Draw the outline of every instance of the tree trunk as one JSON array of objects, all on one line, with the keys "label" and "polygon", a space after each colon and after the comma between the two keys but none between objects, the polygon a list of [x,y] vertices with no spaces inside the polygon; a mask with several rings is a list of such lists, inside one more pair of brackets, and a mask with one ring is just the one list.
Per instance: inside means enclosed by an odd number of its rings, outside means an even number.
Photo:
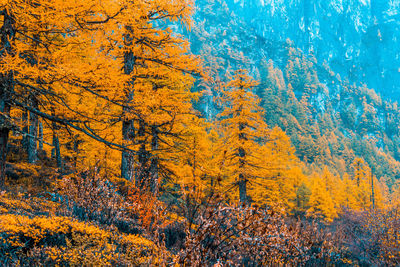
[{"label": "tree trunk", "polygon": [[23,136],[22,135],[21,145],[25,152],[27,153],[28,149],[28,140],[29,128],[28,115],[28,111],[24,110],[22,113],[21,118],[23,126],[22,128],[22,132]]},{"label": "tree trunk", "polygon": [[137,133],[138,140],[137,141],[140,146],[138,153],[138,163],[135,169],[135,183],[137,188],[143,189],[147,187],[148,187],[148,179],[149,173],[148,162],[149,156],[147,151],[146,150],[145,129],[145,123],[143,120],[139,120],[139,127]]},{"label": "tree trunk", "polygon": [[53,138],[54,152],[57,165],[57,167],[61,173],[63,170],[62,158],[61,156],[60,145],[58,136],[55,130],[54,130],[53,134]]},{"label": "tree trunk", "polygon": [[239,180],[238,184],[239,188],[239,194],[240,202],[243,204],[247,203],[248,200],[247,195],[247,182],[245,178],[244,178],[242,174],[239,175]]},{"label": "tree trunk", "polygon": [[[130,181],[132,181],[134,174],[134,162],[135,156],[133,152],[126,150],[122,151],[121,168],[121,177]],[[133,144],[135,135],[134,132],[134,120],[127,115],[131,112],[127,107],[123,107],[123,115],[129,117],[124,119],[122,127],[122,135],[125,145]],[[135,57],[133,53],[127,50],[124,55],[124,72],[127,76],[133,72],[135,63]],[[132,79],[128,85],[128,88],[126,94],[126,106],[133,100],[134,87],[134,79]],[[132,44],[132,38],[129,34],[125,34],[125,44],[128,49]],[[129,27],[125,28],[129,32],[131,31]]]},{"label": "tree trunk", "polygon": [[[131,181],[134,176],[134,155],[131,151],[125,150],[122,152],[121,167],[121,177],[127,180]],[[132,142],[134,139],[134,129],[133,120],[125,120],[127,121],[123,121],[123,125],[122,129],[123,139],[125,142],[125,144]]]},{"label": "tree trunk", "polygon": [[79,152],[79,148],[80,140],[78,139],[79,137],[77,134],[74,138],[73,143],[73,150],[74,152],[73,163],[74,161],[73,165],[75,169],[77,168],[77,164]]},{"label": "tree trunk", "polygon": [[372,172],[371,173],[371,198],[372,206],[372,210],[375,210],[375,193],[374,182],[374,178]]},{"label": "tree trunk", "polygon": [[[38,134],[39,120],[38,115],[32,112],[29,112],[28,131],[27,141],[26,145],[26,149],[28,157],[28,163],[36,163],[38,157],[37,153],[38,149],[37,147],[38,139]],[[29,102],[28,105],[37,110],[39,110],[39,105],[37,97],[35,93],[31,93],[28,98]],[[32,66],[36,66],[38,62],[37,55],[30,55],[32,56],[27,58],[28,63]],[[35,34],[33,44],[34,47],[38,47],[40,43],[36,40],[40,40],[40,36],[37,34]],[[38,78],[37,82],[40,84],[42,82],[41,78]]]},{"label": "tree trunk", "polygon": [[0,189],[4,187],[5,177],[6,155],[7,157],[7,145],[9,133],[9,129],[5,128],[1,128],[3,129],[0,129]]},{"label": "tree trunk", "polygon": [[[239,188],[239,192],[240,202],[243,204],[247,203],[248,198],[247,197],[247,177],[244,176],[243,173],[240,173],[239,176],[238,184]],[[240,147],[238,152],[239,160],[239,168],[242,172],[245,167],[245,160],[246,152],[244,148]],[[243,141],[247,140],[247,138],[243,132],[245,128],[245,125],[241,124],[239,126],[239,140]]]},{"label": "tree trunk", "polygon": [[150,166],[149,176],[150,182],[149,180],[150,188],[151,192],[155,195],[157,195],[159,190],[159,160],[157,151],[159,147],[159,144],[158,129],[156,126],[152,126],[152,155]]},{"label": "tree trunk", "polygon": [[[0,121],[0,188],[4,187],[5,176],[5,171],[7,152],[7,148],[9,132],[11,127],[9,119],[10,109],[10,105],[9,101],[14,90],[14,84],[13,75],[12,71],[7,73],[0,73],[0,114],[1,112]],[[0,51],[0,56],[5,53],[12,54],[13,52],[11,41],[14,39],[15,33],[15,22],[13,18],[9,15],[7,10],[3,10],[2,14],[3,16],[3,25],[0,30],[1,42]]]},{"label": "tree trunk", "polygon": [[[59,129],[58,125],[54,122],[52,122],[53,137],[53,141],[52,158],[55,158],[56,160],[57,168],[58,168],[60,173],[64,172],[63,171],[63,166],[60,148],[60,144],[57,132],[58,128]],[[53,108],[52,112],[52,116],[55,116],[55,111]]]},{"label": "tree trunk", "polygon": [[[39,122],[38,117],[35,113],[31,112],[29,114],[29,135],[27,139],[27,145],[28,163],[34,163],[38,160],[37,154],[37,150],[38,130],[38,126]],[[38,102],[37,100],[34,96],[31,101],[31,104],[33,108],[38,109]]]},{"label": "tree trunk", "polygon": [[39,139],[39,148],[38,146],[39,151],[43,151],[43,126],[42,122],[39,121],[39,131],[38,135]]}]

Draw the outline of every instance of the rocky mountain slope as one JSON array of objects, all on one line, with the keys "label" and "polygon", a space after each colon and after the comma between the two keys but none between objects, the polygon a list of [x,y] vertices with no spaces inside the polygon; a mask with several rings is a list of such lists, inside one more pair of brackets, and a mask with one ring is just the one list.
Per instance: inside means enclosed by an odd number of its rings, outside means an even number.
[{"label": "rocky mountain slope", "polygon": [[314,54],[319,62],[326,62],[337,73],[343,78],[347,78],[350,82],[365,83],[370,88],[374,89],[383,95],[392,97],[396,100],[400,99],[400,40],[400,0],[329,0],[325,1],[313,0],[253,0],[249,1],[239,0],[227,0],[228,8],[232,10],[252,28],[256,35],[271,41],[284,41],[288,38],[294,42],[295,47],[299,48],[304,52]]},{"label": "rocky mountain slope", "polygon": [[[383,64],[372,64],[367,68],[360,68],[361,63],[352,61],[369,61],[367,53],[374,53],[364,47],[366,43],[361,40],[372,30],[366,10],[371,7],[371,3],[356,1],[347,3],[335,1],[320,3],[309,1],[248,1],[198,0],[195,18],[195,24],[191,32],[187,33],[192,44],[192,50],[204,58],[208,67],[218,73],[220,79],[224,80],[234,69],[247,68],[253,76],[260,81],[257,91],[262,100],[262,104],[266,111],[266,120],[272,126],[278,125],[289,134],[300,158],[306,163],[316,166],[328,165],[340,173],[351,171],[351,165],[355,157],[363,157],[373,170],[376,176],[387,180],[390,186],[400,176],[400,113],[397,104],[386,97],[382,97],[369,87],[379,82],[394,83],[395,78],[377,76],[373,68],[384,68],[385,64],[395,66],[396,62],[389,63],[381,58]],[[198,105],[208,119],[212,119],[218,112],[217,90],[212,85],[206,88],[209,92]],[[396,57],[386,53],[397,53],[382,43],[382,54],[395,61]],[[338,21],[346,17],[352,24],[346,26],[329,19],[335,17]],[[308,27],[304,28],[304,14],[309,14]],[[359,12],[349,9],[350,4],[358,6]],[[396,10],[396,3],[392,2],[392,9]],[[298,12],[305,7],[307,12]],[[368,77],[368,81],[363,79],[358,77]],[[393,39],[397,33],[393,31]],[[395,83],[391,88],[395,91]]]}]

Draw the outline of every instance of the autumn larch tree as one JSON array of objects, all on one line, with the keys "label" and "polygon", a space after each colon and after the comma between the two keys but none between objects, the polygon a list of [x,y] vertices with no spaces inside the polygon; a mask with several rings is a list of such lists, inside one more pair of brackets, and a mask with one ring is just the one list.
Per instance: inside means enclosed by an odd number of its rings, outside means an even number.
[{"label": "autumn larch tree", "polygon": [[356,184],[356,192],[355,192],[358,204],[360,209],[365,210],[371,207],[371,203],[375,200],[372,199],[373,193],[373,187],[371,183],[372,174],[371,170],[365,161],[361,158],[356,157],[352,165],[354,173],[353,178]]},{"label": "autumn larch tree", "polygon": [[[5,169],[7,146],[10,128],[9,113],[10,115],[10,97],[14,90],[14,74],[12,70],[8,70],[0,73],[0,107],[1,111],[0,146],[0,187],[3,187],[4,183],[5,173]],[[8,55],[12,55],[15,53],[13,48],[12,43],[15,37],[16,32],[15,25],[15,21],[8,9],[2,9],[1,14],[3,17],[3,24],[0,30],[1,38],[1,57],[4,57]]]},{"label": "autumn larch tree", "polygon": [[[0,156],[0,185],[4,184],[6,154],[9,131],[24,133],[15,122],[15,118],[10,118],[10,111],[16,108],[24,110],[29,120],[29,129],[24,134],[27,134],[29,162],[36,162],[37,132],[38,120],[52,122],[63,127],[81,132],[111,147],[120,149],[124,147],[118,142],[107,140],[90,123],[102,120],[106,124],[111,118],[94,114],[83,103],[95,103],[105,106],[105,102],[110,102],[108,98],[110,92],[118,92],[117,88],[124,82],[121,77],[110,64],[115,57],[104,49],[105,43],[110,41],[105,38],[98,38],[100,32],[112,32],[113,27],[108,27],[111,18],[119,14],[121,7],[114,1],[108,1],[102,5],[96,0],[67,2],[56,0],[43,0],[33,1],[14,0],[14,1],[0,1],[1,30],[0,57],[0,99],[1,105]],[[106,114],[109,109],[103,109]],[[96,102],[99,98],[103,102]]]},{"label": "autumn larch tree", "polygon": [[327,190],[327,188],[323,180],[320,175],[315,173],[311,178],[312,180],[311,190],[311,194],[309,202],[310,207],[307,212],[308,215],[311,216],[322,219],[324,219],[330,222],[336,217],[337,213],[336,209],[335,209],[333,200],[330,194]]},{"label": "autumn larch tree", "polygon": [[193,96],[190,92],[190,88],[193,81],[191,74],[200,73],[198,60],[189,53],[188,44],[181,36],[174,34],[170,28],[158,25],[165,25],[168,20],[174,22],[179,21],[189,26],[192,9],[192,1],[176,1],[172,2],[158,1],[128,1],[121,13],[120,23],[124,25],[122,33],[118,36],[122,46],[115,46],[117,50],[121,47],[119,56],[123,58],[123,64],[124,74],[129,77],[128,82],[124,85],[125,102],[122,116],[123,120],[122,129],[123,142],[127,147],[131,147],[135,152],[127,151],[123,152],[121,164],[121,176],[126,179],[131,180],[135,179],[136,186],[140,188],[145,186],[151,188],[151,191],[157,191],[159,177],[159,173],[162,168],[160,164],[168,150],[165,145],[172,145],[166,139],[180,135],[175,130],[182,119],[182,115],[192,113],[190,102]]},{"label": "autumn larch tree", "polygon": [[262,164],[261,151],[261,145],[264,141],[267,126],[263,119],[263,113],[259,105],[259,100],[252,91],[258,83],[248,76],[246,72],[241,70],[237,72],[231,81],[226,84],[225,95],[226,99],[225,108],[220,115],[221,119],[220,123],[224,141],[222,152],[224,156],[228,188],[238,188],[239,194],[239,199],[241,203],[246,203],[249,201],[248,196],[248,185],[256,178],[263,175],[265,165]]}]

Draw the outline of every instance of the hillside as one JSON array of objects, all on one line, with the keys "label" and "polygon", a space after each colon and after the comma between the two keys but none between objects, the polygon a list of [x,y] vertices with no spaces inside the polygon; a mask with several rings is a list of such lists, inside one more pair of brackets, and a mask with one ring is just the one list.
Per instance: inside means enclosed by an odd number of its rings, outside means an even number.
[{"label": "hillside", "polygon": [[[399,145],[400,113],[396,102],[383,98],[372,89],[354,83],[334,72],[329,63],[319,62],[313,54],[307,55],[298,48],[298,42],[290,40],[272,40],[261,37],[255,29],[235,13],[237,9],[230,9],[228,4],[222,1],[197,1],[196,23],[189,37],[192,43],[192,50],[202,55],[206,62],[218,69],[221,81],[232,69],[247,68],[261,83],[256,91],[262,100],[261,104],[266,110],[266,121],[271,126],[278,126],[291,136],[292,142],[296,148],[296,153],[303,161],[320,166],[325,164],[342,175],[346,171],[352,171],[349,167],[356,156],[364,158],[376,176],[383,179],[392,185],[399,176],[400,149]],[[208,96],[203,101],[200,108],[207,118],[214,116],[219,108],[214,105]]]}]

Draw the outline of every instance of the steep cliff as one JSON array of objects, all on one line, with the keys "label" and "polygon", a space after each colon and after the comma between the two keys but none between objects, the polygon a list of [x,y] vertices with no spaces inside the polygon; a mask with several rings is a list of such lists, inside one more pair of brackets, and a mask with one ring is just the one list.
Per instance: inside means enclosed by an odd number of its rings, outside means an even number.
[{"label": "steep cliff", "polygon": [[400,99],[400,4],[399,0],[329,0],[325,1],[313,0],[227,0],[228,6],[254,30],[255,34],[272,41],[283,41],[287,38],[291,39],[296,47],[307,53],[313,53],[320,62],[326,61],[332,69],[343,77],[348,78],[350,82],[365,83],[370,88],[374,89],[383,95],[392,97],[396,100]]}]

